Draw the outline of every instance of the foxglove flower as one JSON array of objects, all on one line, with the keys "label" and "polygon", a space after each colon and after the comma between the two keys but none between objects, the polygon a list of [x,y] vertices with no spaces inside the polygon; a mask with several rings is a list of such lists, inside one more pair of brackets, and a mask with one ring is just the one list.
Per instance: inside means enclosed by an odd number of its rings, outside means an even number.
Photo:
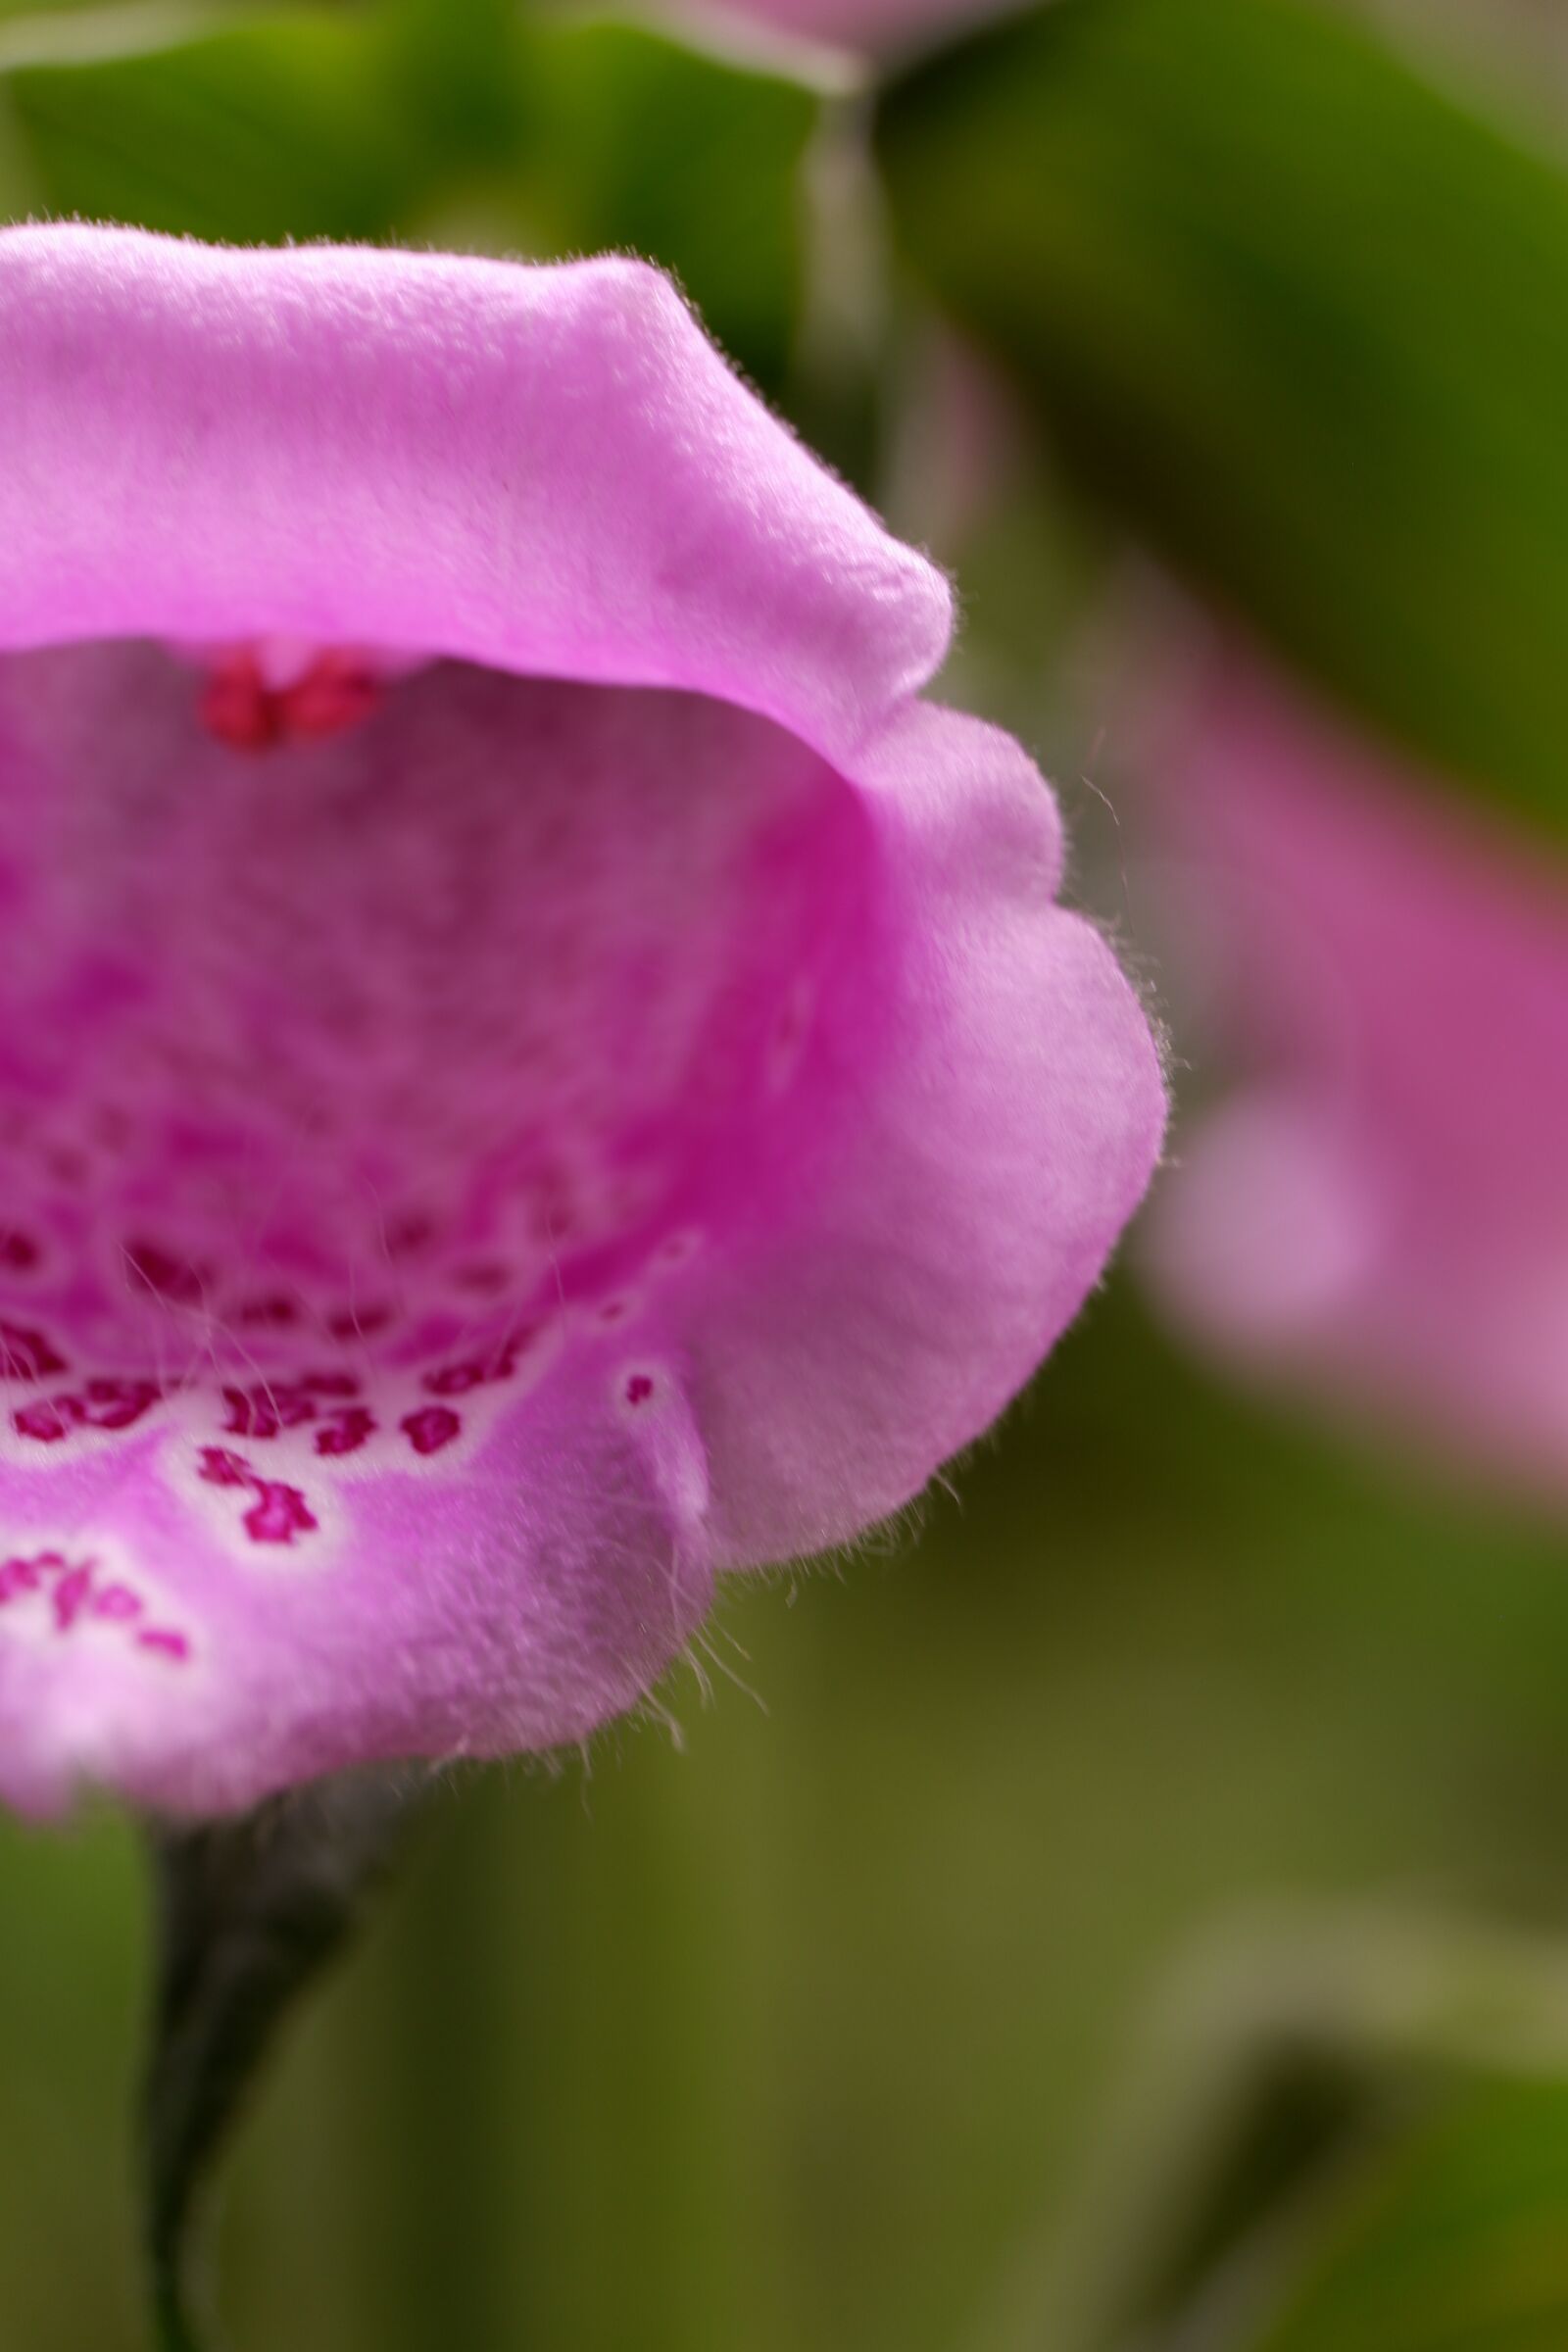
[{"label": "foxglove flower", "polygon": [[47,226],[0,235],[0,1792],[45,1810],[86,1779],[187,1815],[222,1810],[357,1759],[511,1751],[576,1739],[638,1698],[702,1620],[716,1575],[836,1544],[901,1504],[1000,1410],[1084,1298],[1150,1174],[1162,1093],[1148,1026],[1101,938],[1054,904],[1059,843],[1050,795],[1011,741],[918,699],[949,639],[948,589],[817,466],[737,381],[657,271],[620,260],[537,268],[368,251],[221,252],[128,232]]},{"label": "foxglove flower", "polygon": [[1149,1237],[1154,1273],[1181,1313],[1234,1355],[1309,1383],[1361,1416],[1368,1404],[1568,1500],[1568,875],[1458,808],[1448,786],[1410,774],[1246,657],[1228,654],[1202,667],[1183,718],[1164,710],[1158,733],[1158,810],[1176,857],[1163,869],[1173,933],[1200,953],[1183,1043],[1217,1047],[1231,1081],[1185,1136]]},{"label": "foxglove flower", "polygon": [[734,11],[787,37],[804,39],[859,56],[885,60],[930,44],[943,35],[949,38],[1006,10],[1010,0],[715,0],[721,11]]}]

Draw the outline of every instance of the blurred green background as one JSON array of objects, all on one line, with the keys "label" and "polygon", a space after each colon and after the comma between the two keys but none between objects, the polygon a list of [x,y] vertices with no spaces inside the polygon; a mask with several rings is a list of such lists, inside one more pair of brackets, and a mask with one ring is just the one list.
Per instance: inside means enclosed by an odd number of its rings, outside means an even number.
[{"label": "blurred green background", "polygon": [[[911,1520],[842,1566],[730,1589],[704,1655],[587,1757],[519,1765],[444,1787],[382,1918],[300,2019],[227,2171],[214,2251],[234,2352],[1557,2352],[1568,2339],[1568,1979],[1555,1947],[1568,1894],[1568,1564],[1560,1523],[1429,1461],[1218,1382],[1159,1334],[1118,1271],[1004,1425]],[[948,689],[1020,727],[1065,782],[1086,899],[1127,935],[1094,744],[1112,714],[1084,691],[1079,629],[1131,544],[1150,543],[1552,857],[1568,818],[1568,190],[1554,154],[1564,28],[1549,7],[1364,8],[1298,0],[1064,0],[924,60],[866,65],[582,16],[392,0],[384,8],[0,10],[0,204],[240,238],[373,236],[546,255],[620,244],[667,263],[752,378],[904,526],[960,568],[969,626]],[[144,1893],[135,1829],[108,1812],[58,1837],[0,1827],[0,2338],[27,2352],[116,2352],[140,2342],[127,2124],[146,1984]],[[975,498],[942,404],[948,315],[1004,363],[1005,497]]]},{"label": "blurred green background", "polygon": [[[667,1690],[685,1751],[651,1724],[606,1736],[588,1765],[499,1771],[443,1794],[384,1916],[311,2009],[265,2090],[222,2200],[223,2307],[237,2347],[515,2347],[988,2352],[1062,2340],[1035,2327],[1057,2263],[1084,2257],[1068,2223],[1150,2006],[1193,1943],[1285,1898],[1464,1908],[1550,1926],[1568,1890],[1568,1583],[1558,1539],[1409,1487],[1203,1385],[1150,1335],[1119,1283],[1096,1302],[1004,1432],[929,1508],[921,1534],[826,1575],[730,1592],[714,1644],[767,1710],[714,1669],[711,1706],[688,1677]],[[0,2269],[17,2341],[46,2352],[136,2342],[124,2119],[142,2000],[141,1897],[134,1833],[109,1818],[63,1839],[6,1832]]]}]

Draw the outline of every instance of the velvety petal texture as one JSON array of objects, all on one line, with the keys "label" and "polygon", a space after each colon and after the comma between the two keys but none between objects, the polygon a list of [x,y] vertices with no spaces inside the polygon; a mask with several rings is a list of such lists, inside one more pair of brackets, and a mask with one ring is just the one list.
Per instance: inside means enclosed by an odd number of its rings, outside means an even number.
[{"label": "velvety petal texture", "polygon": [[1157,1153],[1164,1096],[1147,1022],[1100,937],[1059,906],[1056,816],[1037,772],[1009,740],[915,699],[947,644],[949,593],[740,386],[658,273],[622,261],[540,269],[350,250],[230,254],[122,231],[59,228],[0,233],[0,1794],[44,1811],[92,1779],[175,1811],[214,1812],[352,1760],[501,1752],[578,1739],[637,1699],[691,1638],[720,1571],[799,1555],[853,1535],[913,1494],[1015,1392],[1093,1283]]},{"label": "velvety petal texture", "polygon": [[1568,874],[1522,842],[1461,812],[1442,783],[1409,774],[1247,656],[1230,653],[1208,663],[1180,712],[1165,711],[1155,737],[1159,819],[1173,855],[1159,871],[1172,936],[1186,941],[1190,1010],[1184,1043],[1220,1052],[1231,1083],[1184,1132],[1149,1236],[1153,1270],[1174,1306],[1226,1349],[1307,1380],[1358,1415],[1369,1403],[1568,1499]]},{"label": "velvety petal texture", "polygon": [[691,688],[763,711],[831,756],[852,747],[941,662],[952,622],[948,586],[924,560],[901,545],[780,426],[728,368],[661,272],[619,258],[536,270],[477,259],[328,248],[238,254],[131,233],[25,228],[5,232],[0,385],[7,461],[0,472],[0,645],[31,645],[89,635],[219,639],[275,635],[442,654],[515,671]]}]

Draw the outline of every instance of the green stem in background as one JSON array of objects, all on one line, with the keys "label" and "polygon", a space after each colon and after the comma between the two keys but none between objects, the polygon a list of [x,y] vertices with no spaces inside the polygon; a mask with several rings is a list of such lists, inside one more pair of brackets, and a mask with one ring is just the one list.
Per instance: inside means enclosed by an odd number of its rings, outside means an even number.
[{"label": "green stem in background", "polygon": [[1568,841],[1568,667],[1561,656],[1568,602],[1568,171],[1522,132],[1435,81],[1342,9],[1293,0],[1049,0],[924,57],[879,94],[875,141],[897,245],[946,308],[1007,367],[1055,450],[1098,495],[1196,583],[1481,808],[1531,824],[1559,854]]},{"label": "green stem in background", "polygon": [[202,2352],[186,2283],[188,2238],[196,2196],[285,2015],[360,1922],[394,1859],[406,1824],[428,1785],[424,1775],[406,1770],[351,1774],[282,1796],[236,1820],[190,1826],[157,1823],[150,1827],[157,1977],[143,2113],[141,2178],[154,2332],[158,2352]]},{"label": "green stem in background", "polygon": [[203,2343],[191,2325],[177,2279],[171,2272],[166,2272],[154,2280],[152,2320],[156,2352],[203,2352]]}]

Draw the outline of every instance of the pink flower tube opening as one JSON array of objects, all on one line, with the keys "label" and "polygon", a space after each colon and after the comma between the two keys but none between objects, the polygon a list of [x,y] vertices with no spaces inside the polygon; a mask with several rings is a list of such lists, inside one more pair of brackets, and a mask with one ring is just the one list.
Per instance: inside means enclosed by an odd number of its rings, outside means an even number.
[{"label": "pink flower tube opening", "polygon": [[738,18],[787,41],[810,43],[857,58],[890,59],[957,36],[970,26],[1015,12],[1024,0],[688,0],[672,12],[693,22],[700,32],[721,33]]},{"label": "pink flower tube opening", "polygon": [[1366,1406],[1568,1498],[1568,881],[1453,804],[1448,787],[1409,773],[1239,651],[1202,663],[1180,712],[1166,705],[1159,729],[1159,819],[1173,858],[1165,878],[1206,965],[1192,1035],[1219,1048],[1229,1078],[1216,1103],[1178,1137],[1177,1161],[1149,1234],[1152,1268],[1172,1306],[1228,1351],[1304,1380],[1363,1415]]},{"label": "pink flower tube opening", "polygon": [[578,1739],[646,1690],[704,1616],[716,1573],[820,1549],[899,1506],[1015,1392],[1094,1281],[1157,1152],[1163,1094],[1146,1022],[1099,936],[1054,903],[1059,852],[1051,797],[1013,743],[915,698],[946,650],[949,593],[740,386],[657,271],[618,260],[542,269],[367,251],[220,252],[127,232],[57,227],[0,233],[0,1794],[49,1810],[85,1778],[179,1812],[210,1812],[361,1758],[500,1752]]}]

